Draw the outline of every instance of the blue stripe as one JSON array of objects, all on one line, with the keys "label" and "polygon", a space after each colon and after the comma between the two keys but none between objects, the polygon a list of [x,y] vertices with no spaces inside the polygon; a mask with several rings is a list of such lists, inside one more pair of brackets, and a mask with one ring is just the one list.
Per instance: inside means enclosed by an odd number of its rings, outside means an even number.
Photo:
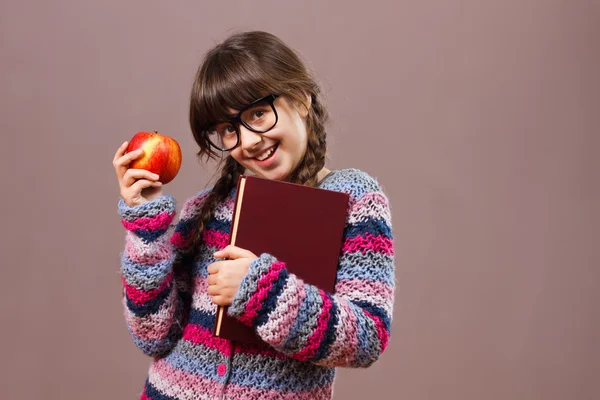
[{"label": "blue stripe", "polygon": [[121,271],[128,285],[134,286],[138,289],[145,291],[158,288],[171,270],[171,268],[174,258],[173,254],[170,259],[151,265],[140,265],[123,255],[121,259]]},{"label": "blue stripe", "polygon": [[[190,355],[179,352],[177,348],[164,359],[176,369],[195,375],[204,377],[217,382],[222,381],[224,378],[219,377],[216,370],[216,366],[214,362],[210,362],[203,358],[190,357]],[[198,354],[206,354],[210,349],[202,345],[195,344],[194,346],[197,348]]]},{"label": "blue stripe", "polygon": [[256,328],[262,325],[267,322],[269,313],[275,308],[277,304],[277,300],[282,292],[285,285],[287,281],[289,275],[287,269],[283,268],[279,273],[277,278],[271,287],[268,291],[267,298],[263,303],[260,310],[258,312],[256,317],[253,322],[253,326]]},{"label": "blue stripe", "polygon": [[197,225],[197,221],[194,219],[187,219],[185,220],[180,220],[177,224],[175,228],[174,232],[177,232],[181,234],[185,237],[191,232],[192,232]]},{"label": "blue stripe", "polygon": [[215,218],[211,218],[211,219],[207,225],[206,228],[207,229],[218,231],[229,234],[230,232],[230,224],[232,224],[228,221],[225,221],[219,220]]},{"label": "blue stripe", "polygon": [[298,312],[298,315],[284,342],[284,349],[288,349],[295,352],[301,350],[302,345],[300,341],[306,342],[306,340],[312,332],[311,327],[308,326],[308,322],[310,314],[310,309],[316,304],[321,304],[320,300],[321,298],[316,287],[311,285],[305,284],[306,296],[302,303]]},{"label": "blue stripe", "polygon": [[390,331],[391,320],[387,314],[382,308],[375,306],[370,303],[363,301],[350,301],[355,305],[367,311],[372,315],[380,317],[385,327],[388,332]]},{"label": "blue stripe", "polygon": [[328,355],[331,344],[335,341],[336,327],[338,323],[338,317],[337,313],[338,307],[335,301],[332,296],[328,295],[332,305],[330,312],[330,317],[327,324],[327,329],[317,351],[311,361],[316,361],[320,360],[324,358]]},{"label": "blue stripe", "polygon": [[168,227],[165,229],[151,230],[139,229],[135,231],[135,235],[136,233],[142,240],[144,243],[148,244],[154,241],[164,234],[168,229]]},{"label": "blue stripe", "polygon": [[284,392],[297,392],[307,390],[312,390],[330,385],[333,381],[335,373],[334,368],[325,368],[307,363],[303,364],[302,368],[292,369],[290,373],[285,371],[289,364],[289,360],[282,362],[264,359],[262,357],[256,361],[262,364],[264,368],[250,369],[234,364],[232,368],[230,382],[238,385],[260,389],[269,389]]},{"label": "blue stripe", "polygon": [[127,221],[131,222],[143,217],[152,218],[163,212],[170,214],[174,213],[176,209],[176,200],[170,195],[165,195],[151,201],[135,206],[128,206],[123,199],[120,199],[118,203],[118,210],[121,217]]},{"label": "blue stripe", "polygon": [[170,293],[173,286],[173,282],[172,282],[154,298],[142,304],[137,304],[133,301],[126,295],[126,303],[128,308],[132,313],[138,317],[141,317],[157,312],[160,307],[165,301],[168,297]]},{"label": "blue stripe", "polygon": [[215,321],[215,314],[209,313],[204,310],[192,309],[189,319],[189,323],[201,326],[206,329],[211,330],[213,329]]},{"label": "blue stripe", "polygon": [[395,283],[394,270],[394,257],[378,253],[372,253],[364,254],[360,253],[346,254],[341,255],[339,261],[339,268],[337,274],[337,280],[348,279],[356,279],[356,278],[378,282],[384,282],[389,286],[393,287]]},{"label": "blue stripe", "polygon": [[370,218],[357,224],[351,225],[347,227],[346,232],[344,236],[345,239],[353,238],[359,236],[364,236],[368,233],[374,236],[383,236],[387,238],[392,239],[393,234],[390,226],[384,220]]},{"label": "blue stripe", "polygon": [[376,180],[365,172],[355,168],[351,168],[349,169],[339,170],[334,176],[323,185],[323,188],[347,193],[357,202],[365,195],[369,193],[376,193],[381,192],[380,186]]},{"label": "blue stripe", "polygon": [[160,392],[153,386],[151,384],[148,379],[146,379],[145,388],[147,397],[153,400],[178,400],[178,399],[171,397],[165,395]]},{"label": "blue stripe", "polygon": [[366,366],[371,364],[377,357],[377,345],[379,345],[379,341],[376,333],[376,329],[374,321],[366,316],[361,310],[356,310],[353,306],[353,311],[356,316],[357,320],[356,324],[357,328],[358,347],[355,355],[355,359],[360,366]]}]

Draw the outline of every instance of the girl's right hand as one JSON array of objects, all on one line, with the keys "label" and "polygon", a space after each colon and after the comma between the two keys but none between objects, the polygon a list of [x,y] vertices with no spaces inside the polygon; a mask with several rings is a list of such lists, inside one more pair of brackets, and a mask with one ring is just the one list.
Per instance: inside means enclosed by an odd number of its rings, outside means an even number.
[{"label": "girl's right hand", "polygon": [[127,205],[131,207],[145,203],[161,196],[162,194],[162,183],[158,181],[159,176],[149,171],[141,169],[130,169],[129,164],[143,154],[142,148],[126,154],[128,142],[124,142],[119,148],[114,156],[113,163],[119,183],[121,196]]}]

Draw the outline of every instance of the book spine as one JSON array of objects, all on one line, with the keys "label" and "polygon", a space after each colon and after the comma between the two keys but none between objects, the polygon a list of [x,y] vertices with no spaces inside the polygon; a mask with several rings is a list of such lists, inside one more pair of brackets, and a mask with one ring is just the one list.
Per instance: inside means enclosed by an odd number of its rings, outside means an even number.
[{"label": "book spine", "polygon": [[[235,245],[236,235],[237,237],[238,216],[240,211],[245,184],[246,180],[244,175],[241,175],[238,180],[237,185],[236,198],[230,231],[230,238],[229,245]],[[220,338],[220,331],[223,319],[224,314],[226,311],[226,307],[222,306],[218,306],[217,311],[217,316],[214,327],[213,331],[213,335]]]}]

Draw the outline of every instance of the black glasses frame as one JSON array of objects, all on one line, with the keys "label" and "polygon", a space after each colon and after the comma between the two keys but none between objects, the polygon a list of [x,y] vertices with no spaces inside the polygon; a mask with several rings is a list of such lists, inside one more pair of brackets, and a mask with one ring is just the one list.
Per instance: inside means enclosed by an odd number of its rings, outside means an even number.
[{"label": "black glasses frame", "polygon": [[[236,142],[234,146],[227,148],[222,148],[211,141],[209,136],[208,130],[204,130],[204,135],[209,144],[218,150],[223,152],[231,150],[238,146],[240,142],[240,131],[239,126],[240,124],[249,130],[256,133],[266,133],[275,127],[278,121],[278,116],[277,111],[274,105],[274,101],[280,96],[277,94],[270,94],[255,100],[240,110],[235,116],[228,120],[220,121],[214,124],[215,125],[223,123],[229,123],[236,129]],[[243,121],[241,116],[244,112],[258,104],[259,103],[267,102],[271,107],[275,115],[275,122],[271,127],[265,130],[258,130],[253,128]]]}]

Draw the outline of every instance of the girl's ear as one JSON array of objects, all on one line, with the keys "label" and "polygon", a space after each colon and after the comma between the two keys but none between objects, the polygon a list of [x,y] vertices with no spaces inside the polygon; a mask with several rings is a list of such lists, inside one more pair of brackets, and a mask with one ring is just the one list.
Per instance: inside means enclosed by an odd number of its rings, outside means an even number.
[{"label": "girl's ear", "polygon": [[302,118],[306,118],[310,110],[312,103],[312,95],[309,93],[303,93],[304,97],[304,101],[300,104],[298,106],[298,111],[300,115]]}]

